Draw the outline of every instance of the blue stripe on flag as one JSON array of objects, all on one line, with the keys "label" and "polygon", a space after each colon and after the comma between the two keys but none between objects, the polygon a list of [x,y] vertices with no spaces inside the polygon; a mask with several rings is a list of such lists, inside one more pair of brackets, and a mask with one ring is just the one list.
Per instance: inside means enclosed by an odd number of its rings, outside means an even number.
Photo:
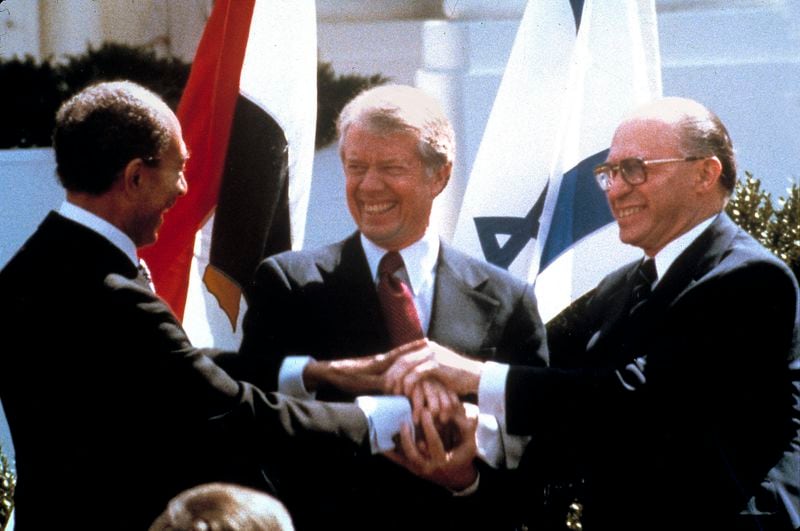
[{"label": "blue stripe on flag", "polygon": [[613,221],[613,217],[604,194],[597,185],[592,173],[593,168],[607,159],[608,148],[585,159],[563,175],[551,223],[542,253],[539,270],[542,271],[562,253],[575,243],[592,232]]},{"label": "blue stripe on flag", "polygon": [[581,17],[583,10],[584,0],[570,0],[570,3],[575,21],[576,33],[580,27]]}]

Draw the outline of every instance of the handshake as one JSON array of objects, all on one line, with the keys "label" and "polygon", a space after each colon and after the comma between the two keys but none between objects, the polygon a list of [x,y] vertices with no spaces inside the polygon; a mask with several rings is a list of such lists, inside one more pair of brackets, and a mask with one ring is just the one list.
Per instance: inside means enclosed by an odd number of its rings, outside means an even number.
[{"label": "handshake", "polygon": [[477,478],[475,433],[478,421],[477,406],[461,402],[464,397],[477,395],[482,363],[462,356],[432,341],[422,339],[399,347],[389,352],[366,357],[323,361],[312,361],[304,368],[303,379],[307,389],[311,391],[326,387],[333,387],[355,396],[369,394],[406,396],[411,403],[413,427],[409,425],[402,426],[395,450],[385,453],[386,457],[419,476],[454,491],[461,491],[475,483]]}]

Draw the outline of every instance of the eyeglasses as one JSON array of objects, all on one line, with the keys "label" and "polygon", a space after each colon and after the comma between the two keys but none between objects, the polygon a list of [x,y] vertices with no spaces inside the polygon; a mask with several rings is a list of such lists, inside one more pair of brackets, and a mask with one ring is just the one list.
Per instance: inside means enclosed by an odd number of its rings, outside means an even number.
[{"label": "eyeglasses", "polygon": [[628,185],[635,186],[645,183],[647,179],[646,168],[652,165],[693,161],[702,160],[710,158],[709,156],[689,156],[691,157],[645,160],[638,158],[627,158],[620,161],[616,164],[603,163],[594,168],[593,173],[599,186],[604,192],[609,190],[614,179],[619,175]]}]

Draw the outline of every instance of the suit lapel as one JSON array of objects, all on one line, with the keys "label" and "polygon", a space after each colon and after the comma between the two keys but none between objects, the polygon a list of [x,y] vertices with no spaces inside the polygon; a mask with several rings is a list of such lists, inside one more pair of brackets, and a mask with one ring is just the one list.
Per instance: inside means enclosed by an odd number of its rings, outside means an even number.
[{"label": "suit lapel", "polygon": [[448,246],[442,242],[437,267],[432,312],[428,335],[433,340],[446,345],[460,348],[465,352],[478,353],[483,345],[489,329],[500,306],[500,301],[483,293],[482,286],[489,280],[484,271],[468,266],[463,259]]},{"label": "suit lapel", "polygon": [[330,284],[332,288],[328,304],[333,304],[336,314],[331,317],[341,328],[348,343],[352,342],[350,355],[365,355],[388,350],[390,343],[388,332],[382,317],[376,289],[359,237],[359,233],[354,233],[343,242],[339,263],[329,272],[321,272],[326,283]]},{"label": "suit lapel", "polygon": [[635,261],[625,266],[610,277],[599,286],[591,306],[593,310],[592,315],[596,314],[599,308],[603,313],[591,321],[599,323],[598,329],[591,335],[586,347],[586,351],[591,351],[609,342],[616,343],[627,321],[627,315],[632,295],[631,291],[633,280],[639,262]]},{"label": "suit lapel", "polygon": [[629,265],[622,273],[619,281],[612,283],[607,292],[608,313],[603,325],[590,341],[588,349],[609,342],[615,345],[619,356],[626,357],[627,347],[638,344],[639,339],[648,337],[650,328],[662,321],[664,315],[676,300],[695,286],[710,271],[719,263],[726,249],[729,248],[736,233],[736,227],[725,214],[721,214],[675,261],[657,285],[649,299],[639,308],[634,316],[629,318],[627,314],[631,295],[632,278],[635,273],[638,262]]},{"label": "suit lapel", "polygon": [[653,292],[652,300],[655,307],[664,307],[677,299],[701,280],[703,276],[719,264],[725,252],[731,245],[737,230],[735,224],[723,213],[678,257],[658,284]]}]

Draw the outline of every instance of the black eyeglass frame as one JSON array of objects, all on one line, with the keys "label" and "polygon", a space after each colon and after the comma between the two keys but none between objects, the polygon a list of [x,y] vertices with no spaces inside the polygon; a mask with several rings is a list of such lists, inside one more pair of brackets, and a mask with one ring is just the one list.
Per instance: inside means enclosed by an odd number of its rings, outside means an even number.
[{"label": "black eyeglass frame", "polygon": [[[634,157],[623,159],[615,164],[604,163],[596,166],[593,170],[593,174],[599,187],[605,192],[610,189],[612,180],[616,178],[615,175],[619,175],[628,185],[635,186],[645,183],[647,180],[647,167],[653,165],[672,163],[697,161],[712,158],[712,156],[690,156],[681,158],[653,159],[648,160]],[[631,179],[627,172],[623,170],[623,165],[632,163],[630,161],[636,162],[642,168],[641,175],[641,179]],[[638,172],[631,172],[635,175]]]}]

